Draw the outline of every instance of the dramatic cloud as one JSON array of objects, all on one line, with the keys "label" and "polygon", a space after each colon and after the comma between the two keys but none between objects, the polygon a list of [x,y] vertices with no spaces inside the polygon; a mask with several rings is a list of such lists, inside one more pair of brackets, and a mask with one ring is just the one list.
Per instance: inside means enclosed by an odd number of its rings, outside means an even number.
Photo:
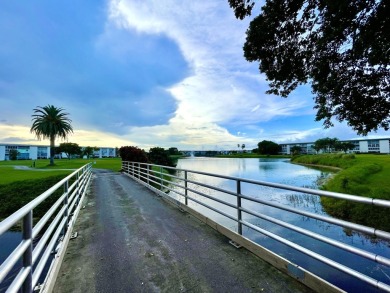
[{"label": "dramatic cloud", "polygon": [[[0,12],[0,107],[0,142],[37,142],[29,132],[33,107],[51,104],[66,109],[72,119],[75,132],[69,139],[82,145],[117,146],[126,145],[176,147],[183,149],[210,149],[235,148],[238,143],[244,143],[251,149],[262,139],[273,139],[278,141],[313,140],[326,133],[330,136],[354,136],[345,125],[338,125],[327,132],[321,131],[321,123],[314,122],[313,103],[309,87],[303,86],[287,99],[266,95],[267,83],[263,75],[259,74],[257,66],[244,60],[242,49],[248,22],[236,20],[226,1],[215,0],[203,1],[152,0],[148,1],[124,0],[76,2],[43,0],[38,3],[23,0],[3,3]],[[377,135],[387,135],[384,131]]]}]

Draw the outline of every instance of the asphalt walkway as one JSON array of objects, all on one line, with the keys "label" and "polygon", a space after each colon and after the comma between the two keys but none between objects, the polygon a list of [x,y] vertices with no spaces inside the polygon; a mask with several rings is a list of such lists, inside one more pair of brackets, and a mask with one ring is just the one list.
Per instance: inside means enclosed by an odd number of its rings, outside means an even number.
[{"label": "asphalt walkway", "polygon": [[55,285],[54,292],[218,292],[311,292],[310,289],[272,267],[245,249],[237,249],[230,245],[227,238],[187,213],[183,213],[143,186],[124,175],[104,170],[95,170],[93,183],[84,203],[85,209],[81,210],[74,229],[78,233],[78,237],[70,241],[68,248]]}]

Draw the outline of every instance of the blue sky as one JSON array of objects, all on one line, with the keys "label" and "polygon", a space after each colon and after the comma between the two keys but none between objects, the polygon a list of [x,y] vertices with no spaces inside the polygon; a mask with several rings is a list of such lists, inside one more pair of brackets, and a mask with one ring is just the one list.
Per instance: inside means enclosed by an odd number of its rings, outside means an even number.
[{"label": "blue sky", "polygon": [[[49,144],[45,141],[38,141],[29,131],[31,124],[31,115],[35,107],[50,104],[64,108],[70,115],[75,132],[67,140],[81,145],[112,146],[135,145],[146,149],[156,146],[184,149],[235,149],[238,143],[245,144],[247,148],[253,148],[264,139],[279,142],[306,142],[329,136],[344,139],[358,138],[356,134],[344,124],[336,123],[334,128],[324,129],[321,122],[315,122],[314,104],[309,86],[301,86],[287,99],[265,94],[267,83],[265,76],[258,73],[258,64],[248,62],[244,59],[242,49],[249,20],[240,21],[236,19],[226,0],[179,1],[175,0],[79,1],[14,1],[6,0],[0,5],[0,143],[18,143]],[[389,137],[389,133],[381,130],[370,137]]]}]

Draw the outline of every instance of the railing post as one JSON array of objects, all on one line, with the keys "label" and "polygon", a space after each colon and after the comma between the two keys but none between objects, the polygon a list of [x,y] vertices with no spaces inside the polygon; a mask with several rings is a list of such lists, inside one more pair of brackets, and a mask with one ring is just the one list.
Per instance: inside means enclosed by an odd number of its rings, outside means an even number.
[{"label": "railing post", "polygon": [[30,270],[23,284],[22,291],[24,293],[29,293],[33,291],[32,288],[32,261],[33,241],[32,236],[33,216],[33,212],[31,209],[23,218],[23,239],[26,240],[31,240],[30,244],[26,250],[23,255],[23,267],[26,268],[30,267]]},{"label": "railing post", "polygon": [[163,190],[163,176],[162,169],[163,169],[161,165],[160,168],[160,186],[161,184],[160,190]]},{"label": "railing post", "polygon": [[241,221],[242,219],[241,202],[241,181],[239,180],[236,181],[237,185],[237,218],[238,230],[238,234],[242,235],[242,225]]},{"label": "railing post", "polygon": [[187,176],[187,171],[184,171],[184,177],[185,193],[185,205],[188,205],[188,192],[187,187],[188,189]]},{"label": "railing post", "polygon": [[63,229],[63,234],[65,235],[67,231],[69,220],[69,205],[68,198],[69,200],[68,187],[69,187],[68,184],[69,184],[68,179],[64,184],[64,190],[65,196],[64,201],[65,209],[64,213],[65,221],[65,225]]},{"label": "railing post", "polygon": [[[76,206],[78,206],[80,199],[81,195],[80,188],[80,180],[79,171],[77,171],[77,183],[76,187],[77,197]],[[83,168],[83,174],[85,173]]]},{"label": "railing post", "polygon": [[150,172],[149,171],[149,167],[151,167],[147,164],[146,163],[147,175],[147,185],[150,185],[149,176]]},{"label": "railing post", "polygon": [[135,177],[134,168],[134,162],[131,162],[131,165],[132,177]]}]

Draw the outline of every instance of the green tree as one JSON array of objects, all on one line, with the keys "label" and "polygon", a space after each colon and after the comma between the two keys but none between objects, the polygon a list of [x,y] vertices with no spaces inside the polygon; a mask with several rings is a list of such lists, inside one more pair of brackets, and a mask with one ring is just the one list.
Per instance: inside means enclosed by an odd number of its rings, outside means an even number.
[{"label": "green tree", "polygon": [[93,147],[87,146],[88,147],[84,147],[82,151],[82,155],[85,156],[83,155],[87,156],[88,159],[93,156],[95,150],[99,150],[98,149],[97,147]]},{"label": "green tree", "polygon": [[31,129],[30,128],[31,133],[34,133],[39,140],[47,138],[50,140],[50,165],[54,165],[55,139],[58,137],[65,139],[70,133],[73,133],[73,129],[71,125],[71,121],[68,117],[69,114],[64,112],[63,113],[64,109],[56,107],[52,105],[47,105],[47,106],[35,108],[32,120],[33,122]]},{"label": "green tree", "polygon": [[275,155],[279,153],[281,148],[279,147],[281,146],[276,143],[271,141],[264,140],[258,143],[258,151],[260,154],[267,155]]},{"label": "green tree", "polygon": [[168,150],[169,155],[176,155],[180,154],[178,150],[178,148],[174,147],[170,147]]},{"label": "green tree", "polygon": [[[253,18],[247,31],[246,41],[244,45],[244,56],[249,62],[258,61],[260,71],[266,74],[270,88],[267,93],[286,97],[301,84],[311,83],[317,110],[316,121],[324,120],[324,127],[333,126],[332,118],[347,122],[359,134],[365,134],[379,128],[389,129],[390,118],[390,40],[389,29],[390,25],[389,6],[387,0],[343,0],[333,1],[311,0],[283,0],[273,1],[265,1],[259,15]],[[255,0],[228,0],[235,13],[236,17],[242,19],[251,14]]]},{"label": "green tree", "polygon": [[82,151],[81,152],[81,147],[76,143],[61,143],[57,149],[56,149],[58,153],[62,152],[66,154],[68,158],[69,159],[70,159],[72,155],[81,155]]},{"label": "green tree", "polygon": [[356,146],[353,143],[349,142],[340,142],[340,141],[336,143],[335,148],[336,150],[340,150],[344,152],[345,153],[349,150],[353,149]]},{"label": "green tree", "polygon": [[302,149],[302,147],[297,145],[295,145],[290,148],[290,153],[294,154],[292,155],[297,155],[301,153]]},{"label": "green tree", "polygon": [[17,160],[17,159],[19,152],[15,149],[11,149],[9,152],[9,159],[12,160]]},{"label": "green tree", "polygon": [[144,163],[149,163],[149,160],[145,151],[137,147],[131,146],[124,146],[119,149],[119,153],[122,160],[123,161],[137,162]]},{"label": "green tree", "polygon": [[339,143],[339,140],[336,138],[331,138],[327,137],[325,138],[319,139],[314,142],[314,144],[313,148],[317,150],[317,151],[322,150],[324,151],[322,152],[326,152],[328,153],[333,151],[334,150],[335,150]]},{"label": "green tree", "polygon": [[169,152],[160,147],[154,147],[149,150],[148,157],[151,163],[159,165],[167,166],[171,167],[175,167],[174,161],[170,158],[169,153]]}]

